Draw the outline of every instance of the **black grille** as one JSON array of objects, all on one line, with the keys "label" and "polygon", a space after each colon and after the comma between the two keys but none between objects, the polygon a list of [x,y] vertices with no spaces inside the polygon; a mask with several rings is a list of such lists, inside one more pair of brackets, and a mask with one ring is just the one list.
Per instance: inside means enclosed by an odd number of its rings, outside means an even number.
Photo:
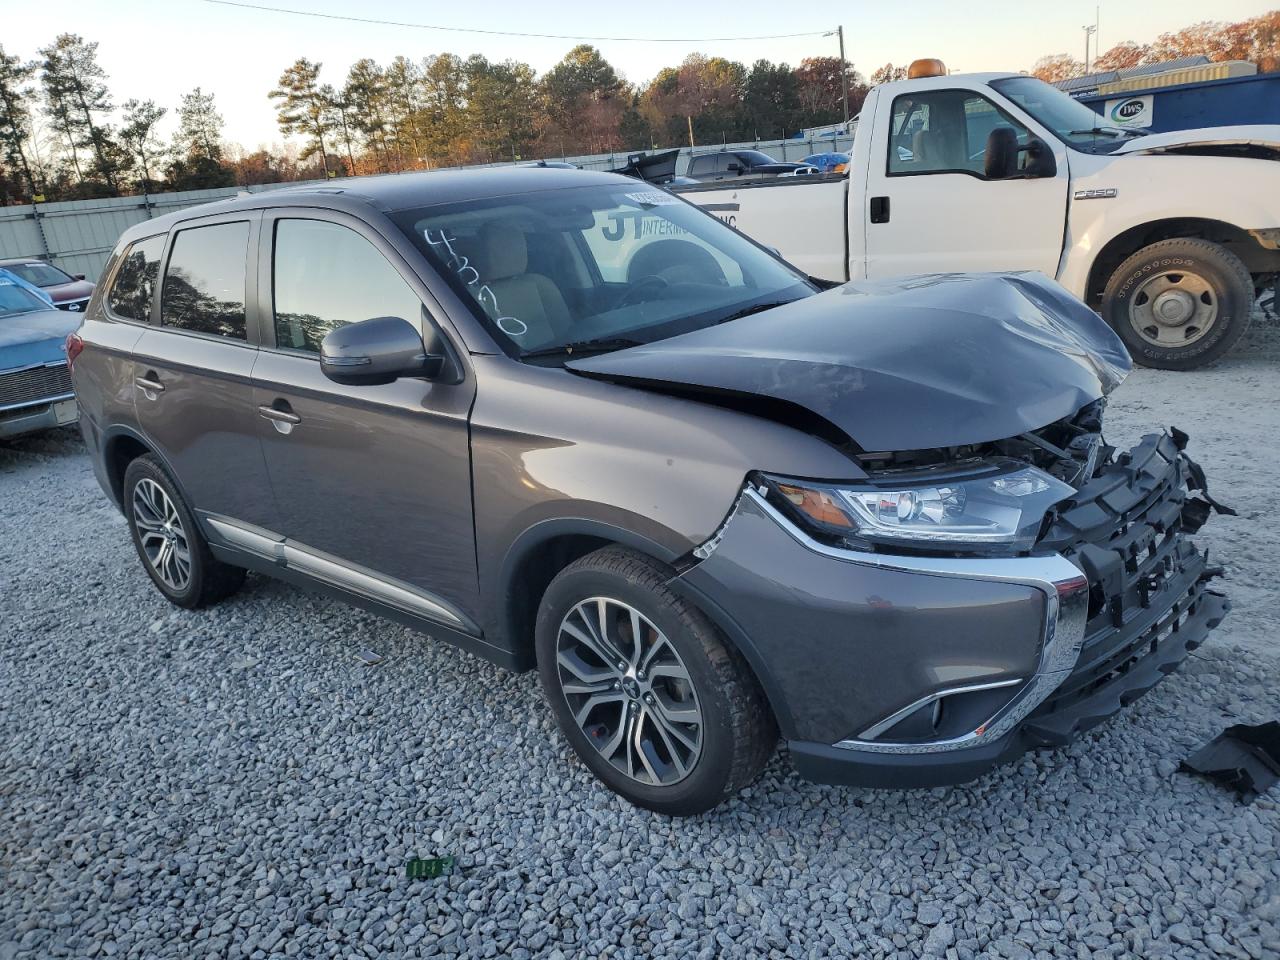
[{"label": "black grille", "polygon": [[0,407],[37,402],[72,393],[71,377],[66,362],[52,365],[32,368],[0,374]]},{"label": "black grille", "polygon": [[1040,543],[1061,552],[1083,569],[1090,586],[1089,614],[1081,656],[1069,678],[1033,713],[1027,725],[1028,734],[1046,744],[1063,743],[1140,696],[1174,668],[1223,617],[1227,602],[1204,585],[1214,574],[1182,529],[1182,512],[1187,499],[1185,460],[1169,435],[1152,435],[1099,471],[1057,515]]}]

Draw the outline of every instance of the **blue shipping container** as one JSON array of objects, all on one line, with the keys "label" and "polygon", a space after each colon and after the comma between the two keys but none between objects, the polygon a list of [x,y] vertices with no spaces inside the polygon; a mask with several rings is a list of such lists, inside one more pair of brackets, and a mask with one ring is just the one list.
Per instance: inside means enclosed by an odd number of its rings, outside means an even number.
[{"label": "blue shipping container", "polygon": [[1140,126],[1154,133],[1208,127],[1248,124],[1280,124],[1280,72],[1255,75],[1108,94],[1093,93],[1077,98],[1115,125],[1136,128]]}]

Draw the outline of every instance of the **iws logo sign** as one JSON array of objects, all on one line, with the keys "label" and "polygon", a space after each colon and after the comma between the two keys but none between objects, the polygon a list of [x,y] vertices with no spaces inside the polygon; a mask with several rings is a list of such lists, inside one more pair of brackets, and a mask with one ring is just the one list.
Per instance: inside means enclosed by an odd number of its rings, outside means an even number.
[{"label": "iws logo sign", "polygon": [[1153,98],[1149,95],[1107,101],[1105,108],[1105,116],[1118,127],[1149,127],[1152,121]]}]

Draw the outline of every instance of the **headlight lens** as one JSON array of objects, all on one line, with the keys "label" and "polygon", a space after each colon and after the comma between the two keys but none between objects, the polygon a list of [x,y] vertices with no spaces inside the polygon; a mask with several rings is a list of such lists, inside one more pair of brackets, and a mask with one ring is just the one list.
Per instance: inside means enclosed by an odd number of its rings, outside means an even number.
[{"label": "headlight lens", "polygon": [[773,477],[766,478],[769,486],[789,505],[791,514],[811,528],[828,535],[855,536],[874,542],[928,545],[997,545],[1019,551],[1033,545],[1047,508],[1075,493],[1071,486],[1033,467],[1020,467],[963,478],[886,485],[830,486]]}]

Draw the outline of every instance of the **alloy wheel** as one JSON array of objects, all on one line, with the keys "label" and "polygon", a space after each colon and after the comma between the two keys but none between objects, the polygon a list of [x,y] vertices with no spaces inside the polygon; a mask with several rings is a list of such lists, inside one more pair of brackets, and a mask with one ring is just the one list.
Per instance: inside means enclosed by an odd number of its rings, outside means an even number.
[{"label": "alloy wheel", "polygon": [[1207,334],[1216,321],[1219,309],[1215,291],[1208,281],[1198,274],[1184,271],[1167,271],[1149,277],[1136,290],[1129,309],[1129,320],[1134,331],[1147,343],[1162,348],[1184,347],[1197,341]]},{"label": "alloy wheel", "polygon": [[175,504],[161,486],[152,479],[144,477],[135,485],[132,500],[133,520],[147,561],[156,576],[175,593],[182,593],[191,581],[191,554],[186,532]]},{"label": "alloy wheel", "polygon": [[561,688],[575,723],[592,745],[614,768],[640,783],[666,787],[684,779],[694,768],[702,751],[703,717],[690,674],[671,641],[642,613],[620,600],[595,596],[577,603],[562,620],[557,637],[557,668]]}]

